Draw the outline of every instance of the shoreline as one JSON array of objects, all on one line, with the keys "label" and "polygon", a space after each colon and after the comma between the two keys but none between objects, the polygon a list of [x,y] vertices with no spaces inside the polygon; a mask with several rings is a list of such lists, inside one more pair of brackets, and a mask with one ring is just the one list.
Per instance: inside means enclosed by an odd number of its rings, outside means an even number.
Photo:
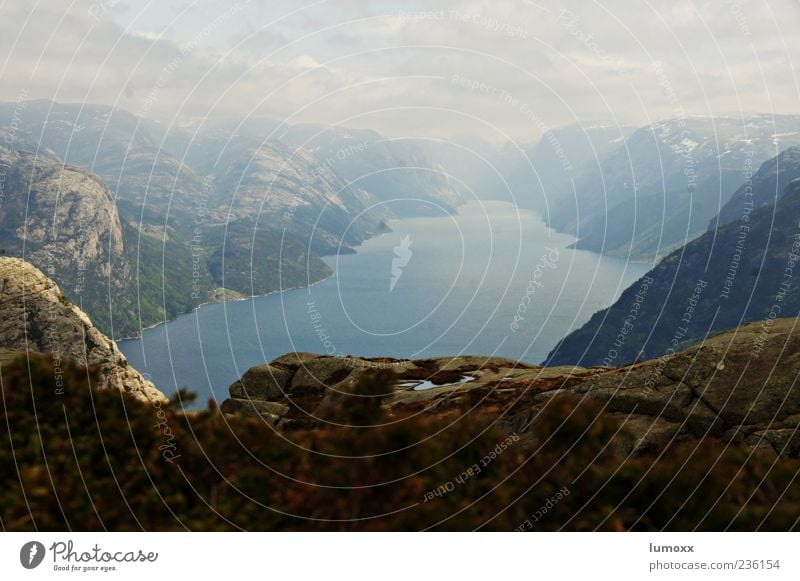
[{"label": "shoreline", "polygon": [[[141,328],[139,334],[118,338],[112,337],[112,340],[118,343],[129,341],[139,341],[143,339],[144,332],[172,322],[183,316],[191,314],[203,307],[214,304],[237,301],[245,301],[290,291],[311,288],[324,282],[336,276],[336,271],[331,267],[332,272],[327,276],[312,283],[283,289],[278,289],[262,294],[222,300],[211,300],[197,305],[191,309],[181,313],[169,319]],[[352,247],[352,252],[342,253],[336,253],[325,255],[319,255],[323,260],[327,257],[336,257],[357,254],[358,248],[368,241],[386,235],[391,234],[393,231],[390,227],[385,231],[376,232],[356,246]],[[417,217],[400,217],[402,218],[384,219],[387,226],[391,223],[415,218]],[[465,204],[461,204],[453,209],[457,212],[460,206]]]},{"label": "shoreline", "polygon": [[[484,353],[511,358],[532,365],[541,365],[554,345],[568,334],[569,328],[556,325],[532,346],[533,335],[519,334],[498,327],[498,333],[505,332],[509,339],[501,353],[497,353],[498,345],[489,333],[484,340],[468,345],[455,333],[447,341],[434,345],[425,344],[424,355],[418,350],[423,344],[415,345],[416,337],[391,344],[391,348],[378,349],[372,341],[358,333],[348,331],[346,314],[333,313],[325,325],[337,335],[336,349],[328,351],[321,345],[316,328],[304,321],[307,299],[337,300],[337,283],[352,289],[361,288],[362,278],[369,289],[381,290],[385,285],[393,247],[406,227],[413,238],[416,231],[425,244],[422,250],[439,243],[436,235],[425,237],[420,233],[431,230],[427,220],[412,219],[401,226],[399,221],[389,222],[396,233],[387,238],[381,235],[372,237],[357,247],[356,255],[342,256],[341,264],[336,264],[337,255],[327,255],[324,260],[332,269],[312,282],[294,280],[295,284],[253,297],[236,296],[227,300],[252,301],[244,305],[232,305],[234,320],[242,323],[242,333],[234,332],[231,357],[221,352],[219,369],[195,369],[193,347],[201,339],[206,351],[226,340],[223,319],[230,310],[224,307],[209,310],[202,316],[181,320],[181,316],[158,324],[177,322],[174,326],[156,331],[146,337],[133,338],[120,343],[120,348],[131,357],[131,364],[152,374],[154,382],[168,393],[177,386],[189,385],[204,397],[219,397],[222,387],[238,379],[243,369],[262,364],[294,350],[365,357],[383,356],[419,358],[469,353]],[[520,234],[516,233],[517,216],[513,204],[501,203],[486,204],[492,225],[514,225],[514,231],[500,237],[504,247],[517,251],[520,239],[525,241],[518,262],[535,259],[538,246],[566,247],[573,239],[545,225],[537,214],[525,212],[520,216],[523,228]],[[638,270],[647,271],[647,266],[631,264],[625,271],[623,260],[611,258],[605,260],[597,253],[584,251],[577,253],[578,264],[625,277],[624,288],[635,282]],[[484,223],[482,208],[466,206],[458,212],[464,217],[460,227],[472,227],[477,234],[477,226]],[[253,316],[272,322],[274,316],[280,318],[284,300],[287,304],[282,315],[291,315],[286,329],[276,327],[271,323],[262,330],[258,325],[251,329]],[[371,310],[374,321],[383,321],[385,316],[392,318],[392,324],[406,324],[402,315],[396,311],[384,315]],[[591,296],[602,300],[596,308],[601,309],[613,304],[615,297],[604,291],[597,291]],[[175,341],[182,346],[175,361],[168,360],[164,345]],[[426,280],[425,269],[440,262],[435,255],[420,263],[419,280]],[[259,301],[251,299],[306,287],[305,294],[288,294]],[[199,320],[211,339],[201,338],[195,327]],[[518,276],[513,288],[523,292],[524,276],[524,272]],[[465,287],[456,297],[460,300],[469,298],[469,288]],[[563,269],[554,281],[563,281],[569,272]],[[449,272],[435,278],[452,283]],[[487,283],[492,292],[504,290],[493,283]],[[358,302],[356,297],[355,308],[369,308],[368,304]],[[408,296],[421,298],[425,295],[418,290]],[[441,319],[448,325],[451,317],[446,312]],[[406,304],[394,301],[381,304],[390,306]],[[257,337],[265,342],[260,346],[254,342]],[[598,309],[586,309],[585,317]],[[474,245],[483,239],[475,235]],[[366,256],[363,263],[356,256]],[[513,308],[513,299],[506,306]],[[173,336],[173,327],[178,335]]]},{"label": "shoreline", "polygon": [[[142,328],[140,334],[112,339],[118,343],[132,341],[141,341],[146,331],[168,324],[184,316],[189,315],[204,307],[215,304],[230,302],[238,302],[251,300],[291,291],[312,288],[336,276],[336,272],[331,265],[332,273],[314,282],[276,290],[261,294],[221,300],[212,300],[201,303],[189,310],[178,314],[171,318]],[[388,231],[376,232],[357,246],[352,247],[353,252],[324,255],[319,256],[324,259],[328,257],[346,256],[358,253],[358,248],[368,241],[392,233],[391,227]],[[482,200],[481,202],[492,201],[507,203],[519,210],[529,210],[553,233],[570,236],[547,224],[541,215],[534,210],[517,206],[512,203],[498,200]],[[572,247],[578,240],[575,240],[564,248],[575,251],[581,250],[601,257],[624,259],[624,257],[617,257],[586,249],[577,249]],[[417,217],[404,217],[384,220],[388,225],[410,219],[424,218],[429,216],[419,216]],[[627,258],[628,261],[637,264],[650,264],[652,261]],[[467,202],[459,205],[456,210],[469,203]]]},{"label": "shoreline", "polygon": [[232,302],[241,302],[269,296],[276,294],[292,291],[312,288],[334,277],[336,273],[335,271],[321,279],[309,284],[295,286],[282,289],[278,289],[261,294],[228,299],[207,301],[197,305],[190,310],[178,314],[174,317],[142,328],[138,335],[112,339],[118,344],[123,342],[132,341],[142,341],[144,332],[170,323],[175,321],[181,317],[194,313],[204,307],[211,305]]}]

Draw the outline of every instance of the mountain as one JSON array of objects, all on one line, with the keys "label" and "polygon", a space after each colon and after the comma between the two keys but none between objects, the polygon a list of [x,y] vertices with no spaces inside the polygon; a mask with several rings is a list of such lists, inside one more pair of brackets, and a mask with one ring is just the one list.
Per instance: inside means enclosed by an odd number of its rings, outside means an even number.
[{"label": "mountain", "polygon": [[0,148],[0,162],[7,172],[4,188],[5,201],[0,207],[0,219],[4,226],[0,234],[0,244],[8,255],[24,258],[46,272],[63,288],[67,297],[89,312],[99,329],[118,338],[136,335],[145,327],[161,322],[185,312],[210,299],[214,285],[205,260],[194,260],[191,247],[165,237],[163,227],[146,230],[122,219],[110,191],[99,177],[54,158],[38,156],[30,151]]},{"label": "mountain", "polygon": [[4,202],[0,207],[0,245],[10,255],[21,257],[31,262],[52,276],[65,290],[70,299],[90,310],[103,329],[111,329],[112,303],[115,311],[120,307],[118,322],[123,328],[134,322],[127,317],[131,304],[125,297],[129,297],[134,275],[125,257],[123,228],[110,192],[100,179],[72,166],[23,151],[16,151],[0,148],[0,162],[7,172],[4,184]]},{"label": "mountain", "polygon": [[157,150],[159,135],[158,125],[140,118],[122,109],[104,105],[61,103],[45,100],[0,103],[0,119],[8,120],[15,119],[17,134],[27,134],[31,143],[37,147],[49,149],[60,159],[69,164],[84,167],[97,175],[118,177],[126,156]]},{"label": "mountain", "polygon": [[218,152],[207,158],[194,161],[213,172],[213,191],[206,201],[206,223],[211,226],[222,226],[232,221],[243,220],[259,230],[269,229],[280,233],[285,229],[289,237],[321,254],[332,254],[350,251],[382,228],[382,221],[388,214],[379,207],[374,196],[357,186],[349,185],[330,167],[306,150],[293,148],[277,141],[258,142],[252,139],[236,139],[227,142],[221,139],[215,142],[208,142],[204,150]]},{"label": "mountain", "polygon": [[0,149],[0,165],[6,170],[0,216],[3,226],[0,236],[0,245],[8,255],[24,258],[45,271],[62,286],[67,297],[89,312],[100,330],[116,337],[137,336],[144,327],[163,322],[213,299],[256,295],[315,282],[330,275],[330,269],[317,255],[309,254],[305,246],[273,229],[259,229],[240,220],[218,225],[199,223],[185,235],[161,225],[122,220],[110,191],[99,178],[79,168],[23,150]]},{"label": "mountain", "polygon": [[716,215],[727,216],[729,211],[723,208],[734,192],[759,165],[788,147],[800,144],[800,116],[755,115],[745,118],[683,117],[652,124],[639,129],[603,159],[598,171],[593,165],[575,179],[577,201],[552,217],[551,225],[557,229],[574,234],[578,239],[577,248],[643,260],[652,260],[663,256],[703,233]]},{"label": "mountain", "polygon": [[721,210],[717,219],[710,222],[709,229],[714,229],[718,225],[724,225],[740,219],[743,214],[757,208],[774,204],[787,190],[787,184],[798,177],[796,169],[800,164],[800,148],[794,147],[786,150],[776,157],[763,163],[757,172],[736,191]]},{"label": "mountain", "polygon": [[581,177],[587,182],[594,178],[601,182],[600,164],[633,130],[629,125],[613,126],[575,124],[546,131],[535,145],[525,151],[523,156],[508,150],[507,155],[512,159],[509,182],[520,206],[538,210],[549,225],[558,229],[566,228],[577,215],[576,194],[572,184]]},{"label": "mountain", "polygon": [[[273,140],[256,147],[252,138],[228,144],[210,139],[192,149],[172,153],[163,146],[181,144],[165,133],[159,125],[111,107],[32,101],[0,105],[0,114],[15,115],[16,127],[0,129],[7,151],[6,166],[18,165],[21,156],[28,161],[15,172],[31,174],[34,167],[56,176],[63,166],[70,183],[83,171],[87,183],[107,190],[99,193],[110,219],[80,218],[94,229],[107,225],[113,233],[105,272],[89,273],[92,284],[82,286],[83,303],[102,330],[119,336],[137,336],[143,327],[159,323],[215,298],[257,295],[318,282],[332,273],[319,255],[350,251],[372,234],[384,231],[383,213],[369,208],[375,200],[365,191],[348,185],[310,153]],[[26,256],[45,269],[44,253],[55,249],[63,255],[52,266],[52,273],[73,300],[80,300],[73,290],[79,239],[75,231],[65,230],[60,240],[56,230],[37,229],[41,248],[28,241]],[[54,205],[63,177],[29,191],[25,179],[12,179],[8,188],[17,202],[4,209],[16,228],[22,228],[25,220],[47,223],[50,206],[31,203],[27,217],[18,205],[45,198],[28,194],[46,190]],[[10,254],[22,256],[22,246],[9,229],[3,242]],[[97,198],[99,190],[75,188],[69,202]],[[177,156],[190,158],[198,172]],[[97,252],[91,249],[89,259],[95,260]]]},{"label": "mountain", "polygon": [[373,131],[309,125],[297,125],[280,132],[280,141],[309,151],[348,183],[367,191],[380,201],[385,202],[394,215],[401,217],[432,213],[434,206],[451,212],[468,194],[467,188],[455,178],[460,172],[452,158],[455,147],[447,147],[433,140],[419,139],[388,139]]},{"label": "mountain", "polygon": [[[652,270],[626,290],[614,305],[595,314],[584,326],[567,336],[548,356],[546,364],[616,365],[634,360],[659,356],[723,330],[737,327],[744,322],[764,320],[764,335],[769,336],[771,320],[778,316],[795,316],[800,310],[800,287],[797,280],[797,260],[800,253],[800,231],[797,218],[800,214],[800,148],[792,148],[765,164],[736,195],[737,200],[752,188],[752,199],[761,200],[773,198],[776,183],[784,187],[783,194],[775,204],[740,212],[737,220],[708,232],[667,256]],[[776,167],[780,167],[780,175],[775,174]]]},{"label": "mountain", "polygon": [[117,390],[143,401],[166,403],[166,397],[129,365],[115,343],[94,327],[86,314],[67,300],[56,284],[31,264],[16,258],[0,257],[0,282],[2,289],[0,296],[0,349],[6,362],[17,357],[27,358],[33,353],[47,354],[52,360],[54,374],[51,378],[52,388],[57,395],[65,395],[61,374],[69,362],[89,367],[97,373],[94,387],[106,390]]},{"label": "mountain", "polygon": [[122,109],[101,105],[57,103],[51,101],[38,100],[19,103],[0,103],[0,119],[18,119],[15,141],[27,141],[26,149],[38,153],[45,149],[67,164],[78,166],[98,176],[109,186],[116,199],[126,200],[149,209],[157,208],[163,216],[170,203],[176,212],[192,212],[196,207],[196,200],[201,199],[203,192],[202,178],[160,146],[165,136],[159,124],[142,119]]}]

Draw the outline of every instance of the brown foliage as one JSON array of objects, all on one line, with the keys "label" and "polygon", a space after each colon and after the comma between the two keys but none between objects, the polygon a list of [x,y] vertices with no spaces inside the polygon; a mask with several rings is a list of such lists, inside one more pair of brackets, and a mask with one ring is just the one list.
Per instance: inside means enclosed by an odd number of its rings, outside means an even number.
[{"label": "brown foliage", "polygon": [[[536,530],[793,529],[800,510],[800,493],[795,483],[799,462],[712,441],[691,442],[650,456],[624,458],[616,453],[613,438],[620,426],[595,405],[564,399],[552,400],[520,440],[509,443],[509,434],[501,430],[498,411],[483,413],[468,410],[443,418],[427,412],[387,418],[380,403],[389,379],[378,373],[361,383],[338,409],[337,422],[285,433],[257,420],[223,415],[213,403],[204,412],[181,413],[178,406],[150,407],[115,392],[93,390],[91,373],[72,365],[58,371],[47,356],[30,356],[2,369],[3,418],[0,422],[0,516],[4,530],[414,530],[531,529]],[[553,502],[554,495],[562,489],[570,493]]]}]

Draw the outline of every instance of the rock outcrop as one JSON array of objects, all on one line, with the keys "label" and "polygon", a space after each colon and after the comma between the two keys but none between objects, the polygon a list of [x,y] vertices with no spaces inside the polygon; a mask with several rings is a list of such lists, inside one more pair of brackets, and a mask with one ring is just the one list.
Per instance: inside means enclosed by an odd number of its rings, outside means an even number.
[{"label": "rock outcrop", "polygon": [[95,328],[87,315],[66,299],[57,285],[31,264],[16,258],[0,257],[0,348],[7,359],[16,352],[21,353],[35,352],[52,354],[54,361],[65,359],[96,369],[99,374],[99,388],[120,390],[142,400],[165,402],[167,398],[149,381],[145,380],[138,371],[131,367],[115,343]]},{"label": "rock outcrop", "polygon": [[623,427],[614,443],[624,455],[654,451],[682,441],[710,437],[769,449],[780,455],[800,456],[800,387],[795,384],[800,371],[800,319],[777,319],[768,324],[752,324],[713,337],[699,345],[666,357],[617,368],[537,367],[502,358],[460,357],[415,360],[340,358],[303,353],[290,353],[266,365],[251,369],[230,388],[231,398],[222,403],[222,412],[247,414],[264,419],[278,429],[290,429],[331,420],[330,410],[347,408],[353,385],[370,369],[392,369],[396,378],[390,394],[381,400],[386,412],[393,417],[424,413],[458,416],[476,410],[492,413],[509,432],[527,434],[541,412],[554,397],[569,397],[599,401],[605,412],[619,419]]},{"label": "rock outcrop", "polygon": [[3,242],[7,251],[17,251],[16,247],[25,244],[26,257],[40,264],[51,264],[54,269],[77,273],[82,270],[90,275],[108,277],[108,264],[122,254],[123,246],[122,226],[111,194],[100,179],[77,168],[27,152],[0,148],[0,164],[10,170],[4,185],[5,198],[0,208],[0,219],[4,226]]},{"label": "rock outcrop", "polygon": [[33,264],[55,280],[68,298],[89,311],[98,326],[110,332],[113,306],[118,329],[127,334],[133,326],[131,291],[135,278],[124,252],[123,227],[111,192],[98,177],[61,161],[29,152],[0,148],[0,164],[6,172],[0,204],[0,245],[9,256],[19,257]]}]

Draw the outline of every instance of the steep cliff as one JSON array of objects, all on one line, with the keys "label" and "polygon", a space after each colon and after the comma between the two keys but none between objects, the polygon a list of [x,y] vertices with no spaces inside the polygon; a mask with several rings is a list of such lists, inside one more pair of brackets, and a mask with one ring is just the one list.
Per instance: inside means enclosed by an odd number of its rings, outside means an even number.
[{"label": "steep cliff", "polygon": [[42,158],[33,153],[0,148],[0,163],[6,172],[0,209],[0,222],[3,226],[0,236],[0,246],[10,255],[21,257],[37,266],[58,282],[70,299],[89,310],[102,328],[110,330],[113,310],[117,306],[120,323],[125,327],[129,308],[126,299],[132,286],[133,274],[125,259],[122,225],[113,199],[107,187],[97,177],[53,159]]},{"label": "steep cliff", "polygon": [[[21,355],[31,352],[46,353],[52,355],[55,370],[59,368],[61,362],[66,360],[97,369],[99,373],[100,383],[97,387],[104,389],[115,389],[130,394],[138,399],[164,402],[166,397],[129,365],[115,343],[95,328],[87,315],[67,300],[57,285],[31,264],[16,258],[0,257],[0,348],[6,350],[6,360],[11,350]],[[59,388],[57,377],[54,385]]]},{"label": "steep cliff", "polygon": [[[750,204],[741,208],[737,220],[705,234],[665,258],[652,270],[626,290],[614,305],[595,314],[584,326],[570,334],[555,347],[546,360],[548,364],[617,365],[659,356],[700,340],[716,332],[734,328],[746,322],[794,316],[800,314],[800,287],[798,283],[797,263],[800,246],[798,217],[800,213],[800,180],[788,181],[794,176],[800,175],[800,160],[794,156],[798,150],[794,148],[781,155],[781,171],[787,182],[775,205]],[[775,197],[776,183],[783,184],[783,179],[775,181],[774,162],[765,164],[752,179],[752,191],[748,196],[749,201]]]}]

